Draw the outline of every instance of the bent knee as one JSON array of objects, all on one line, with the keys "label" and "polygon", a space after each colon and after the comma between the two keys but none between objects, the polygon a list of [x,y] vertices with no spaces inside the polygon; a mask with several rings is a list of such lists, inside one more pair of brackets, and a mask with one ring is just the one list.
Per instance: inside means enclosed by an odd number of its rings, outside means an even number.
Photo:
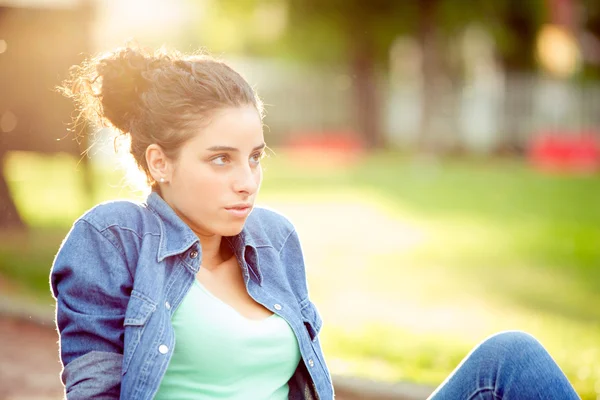
[{"label": "bent knee", "polygon": [[543,350],[543,346],[541,344],[535,337],[528,333],[521,331],[505,331],[494,334],[483,341],[480,346],[483,347],[491,347],[497,350],[503,350],[512,353],[521,353],[526,350]]}]

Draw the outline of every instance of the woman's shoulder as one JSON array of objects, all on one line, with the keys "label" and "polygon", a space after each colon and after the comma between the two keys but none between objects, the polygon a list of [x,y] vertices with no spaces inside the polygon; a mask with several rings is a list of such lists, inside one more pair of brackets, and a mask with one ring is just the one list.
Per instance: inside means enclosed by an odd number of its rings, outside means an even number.
[{"label": "woman's shoulder", "polygon": [[98,230],[103,230],[114,227],[138,231],[150,229],[154,227],[158,229],[155,218],[145,202],[130,200],[110,200],[96,205],[79,217],[78,221],[85,221],[91,224]]},{"label": "woman's shoulder", "polygon": [[246,230],[251,236],[254,242],[258,245],[267,245],[276,248],[281,248],[285,242],[289,237],[291,233],[295,232],[295,228],[292,222],[285,215],[280,212],[267,207],[262,206],[260,207],[255,207],[246,222]]}]

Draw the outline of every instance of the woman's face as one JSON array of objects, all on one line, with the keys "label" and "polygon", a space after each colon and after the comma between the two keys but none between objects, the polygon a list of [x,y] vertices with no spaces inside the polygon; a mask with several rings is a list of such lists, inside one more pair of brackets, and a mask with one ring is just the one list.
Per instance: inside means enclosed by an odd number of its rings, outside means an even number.
[{"label": "woman's face", "polygon": [[261,118],[253,106],[223,109],[214,115],[209,125],[199,130],[197,134],[182,146],[177,160],[170,161],[168,184],[161,184],[161,191],[165,200],[175,211],[197,234],[208,235],[232,236],[238,234],[242,229],[247,217],[252,209],[262,180],[262,169],[260,163],[265,147]]}]

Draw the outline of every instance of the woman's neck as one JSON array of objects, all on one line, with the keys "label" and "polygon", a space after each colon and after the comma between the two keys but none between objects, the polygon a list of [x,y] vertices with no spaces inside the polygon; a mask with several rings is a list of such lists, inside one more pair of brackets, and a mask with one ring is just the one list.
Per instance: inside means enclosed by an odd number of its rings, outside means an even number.
[{"label": "woman's neck", "polygon": [[223,254],[225,253],[222,248],[222,236],[216,235],[206,236],[196,233],[199,238],[202,250],[202,267],[206,269],[211,270],[217,267],[232,256],[230,254]]},{"label": "woman's neck", "polygon": [[225,248],[221,245],[222,239],[222,235],[212,234],[208,234],[200,229],[196,226],[166,200],[165,200],[175,212],[192,230],[199,239],[202,252],[202,267],[210,270],[216,268],[233,255],[229,248]]}]

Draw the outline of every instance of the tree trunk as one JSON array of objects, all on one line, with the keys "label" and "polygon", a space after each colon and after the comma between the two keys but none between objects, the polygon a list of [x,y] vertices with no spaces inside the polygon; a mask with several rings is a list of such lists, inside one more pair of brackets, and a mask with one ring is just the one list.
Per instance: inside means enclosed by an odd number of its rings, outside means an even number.
[{"label": "tree trunk", "polygon": [[18,212],[8,187],[4,174],[4,152],[0,152],[0,229],[13,228],[23,229],[26,227]]},{"label": "tree trunk", "polygon": [[380,148],[384,146],[384,141],[380,130],[378,106],[378,94],[377,81],[375,71],[375,57],[372,40],[359,21],[355,21],[355,23],[350,24],[350,36],[352,45],[350,56],[352,75],[354,79],[354,90],[356,113],[356,120],[358,128],[368,148]]},{"label": "tree trunk", "polygon": [[427,153],[436,151],[437,149],[432,123],[436,107],[437,91],[437,82],[439,78],[439,50],[437,44],[435,21],[435,13],[438,0],[419,0],[419,42],[421,47],[422,59],[422,77],[423,81],[422,90],[422,108],[418,146],[420,150]]}]

